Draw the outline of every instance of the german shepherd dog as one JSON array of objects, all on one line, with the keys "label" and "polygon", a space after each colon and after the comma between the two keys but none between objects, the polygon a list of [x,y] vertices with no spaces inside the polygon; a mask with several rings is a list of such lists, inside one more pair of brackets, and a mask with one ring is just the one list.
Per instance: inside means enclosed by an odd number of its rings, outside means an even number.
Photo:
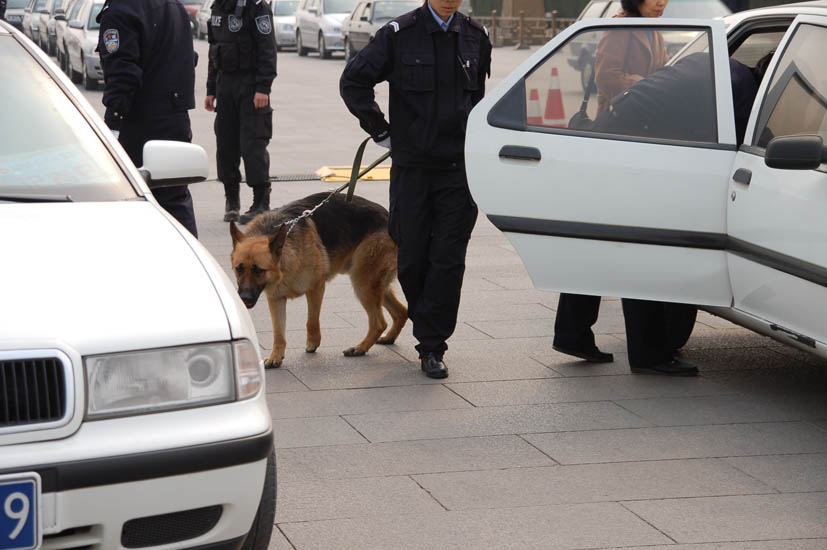
[{"label": "german shepherd dog", "polygon": [[[319,319],[326,282],[338,274],[349,274],[355,294],[368,314],[368,332],[360,343],[343,351],[345,356],[362,356],[375,344],[393,344],[407,320],[407,307],[396,297],[391,285],[397,274],[397,248],[388,233],[388,211],[380,205],[357,196],[349,203],[342,194],[337,194],[313,213],[291,226],[287,223],[321,202],[329,194],[320,192],[259,215],[251,221],[244,233],[231,221],[230,228],[233,247],[231,262],[237,280],[239,296],[248,309],[254,307],[261,293],[265,293],[268,301],[274,337],[272,352],[265,362],[265,368],[280,368],[284,358],[285,348],[286,300],[304,295],[307,301],[306,352],[315,352],[321,341]],[[390,330],[382,337],[387,325],[382,310],[383,305],[389,312],[393,321]]]}]

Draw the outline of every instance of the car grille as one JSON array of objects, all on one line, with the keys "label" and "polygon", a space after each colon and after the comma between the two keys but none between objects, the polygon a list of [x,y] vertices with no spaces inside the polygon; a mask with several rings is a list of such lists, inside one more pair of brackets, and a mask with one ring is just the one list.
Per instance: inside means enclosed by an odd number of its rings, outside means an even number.
[{"label": "car grille", "polygon": [[62,361],[54,357],[0,360],[0,428],[7,427],[52,422],[62,419],[65,415],[67,405],[65,371]]},{"label": "car grille", "polygon": [[124,524],[121,536],[121,544],[126,548],[141,548],[174,543],[198,537],[210,531],[218,522],[222,514],[223,507],[218,505],[208,507],[130,520]]}]

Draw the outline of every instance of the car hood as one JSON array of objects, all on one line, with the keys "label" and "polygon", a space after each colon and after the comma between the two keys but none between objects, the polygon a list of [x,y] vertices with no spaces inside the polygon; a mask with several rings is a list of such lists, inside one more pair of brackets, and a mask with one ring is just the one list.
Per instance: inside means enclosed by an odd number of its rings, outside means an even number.
[{"label": "car hood", "polygon": [[295,15],[289,15],[287,16],[275,16],[274,19],[275,24],[288,24],[295,25]]},{"label": "car hood", "polygon": [[350,15],[349,13],[332,13],[327,15],[326,13],[325,18],[331,22],[334,22],[340,25],[344,19]]},{"label": "car hood", "polygon": [[0,347],[6,338],[12,342],[36,340],[40,342],[59,341],[72,347],[82,355],[132,349],[141,349],[230,339],[230,326],[217,290],[198,256],[176,226],[150,202],[140,200],[114,203],[0,204],[0,252],[3,268],[0,272]]}]

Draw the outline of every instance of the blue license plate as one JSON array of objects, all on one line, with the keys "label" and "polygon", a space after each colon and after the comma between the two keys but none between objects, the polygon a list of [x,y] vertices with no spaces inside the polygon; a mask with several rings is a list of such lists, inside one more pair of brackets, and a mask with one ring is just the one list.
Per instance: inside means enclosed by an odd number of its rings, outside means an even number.
[{"label": "blue license plate", "polygon": [[34,473],[0,476],[0,550],[35,550],[40,547],[42,536],[40,521],[39,501],[40,493],[40,476]]}]

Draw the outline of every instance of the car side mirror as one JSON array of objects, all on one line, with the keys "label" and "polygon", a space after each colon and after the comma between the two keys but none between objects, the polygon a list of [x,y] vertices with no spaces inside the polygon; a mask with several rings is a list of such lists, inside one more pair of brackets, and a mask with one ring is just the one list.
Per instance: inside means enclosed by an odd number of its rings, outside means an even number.
[{"label": "car side mirror", "polygon": [[368,22],[369,20],[368,16],[364,16],[364,15],[360,17],[360,20],[363,21]]},{"label": "car side mirror", "polygon": [[146,143],[143,149],[143,165],[139,170],[147,184],[152,189],[166,187],[173,187],[205,181],[209,173],[208,158],[204,148],[187,142],[155,140]]},{"label": "car side mirror", "polygon": [[40,14],[50,15],[50,13],[48,9],[41,9],[37,12]]},{"label": "car side mirror", "polygon": [[318,9],[314,7],[308,9],[308,12],[314,14],[314,15],[318,15]]},{"label": "car side mirror", "polygon": [[54,11],[55,16],[65,14],[65,10],[62,8],[56,8]]},{"label": "car side mirror", "polygon": [[57,21],[66,21],[66,19],[65,15],[61,14],[56,14],[54,18]]},{"label": "car side mirror", "polygon": [[822,137],[818,135],[795,135],[793,136],[782,136],[772,139],[767,146],[765,154],[765,164],[769,167],[773,168],[799,170],[810,170],[817,169],[822,163],[827,162],[827,150],[824,146]]},{"label": "car side mirror", "polygon": [[81,21],[77,20],[70,20],[68,23],[68,27],[75,29],[81,29],[83,28],[83,24]]}]

